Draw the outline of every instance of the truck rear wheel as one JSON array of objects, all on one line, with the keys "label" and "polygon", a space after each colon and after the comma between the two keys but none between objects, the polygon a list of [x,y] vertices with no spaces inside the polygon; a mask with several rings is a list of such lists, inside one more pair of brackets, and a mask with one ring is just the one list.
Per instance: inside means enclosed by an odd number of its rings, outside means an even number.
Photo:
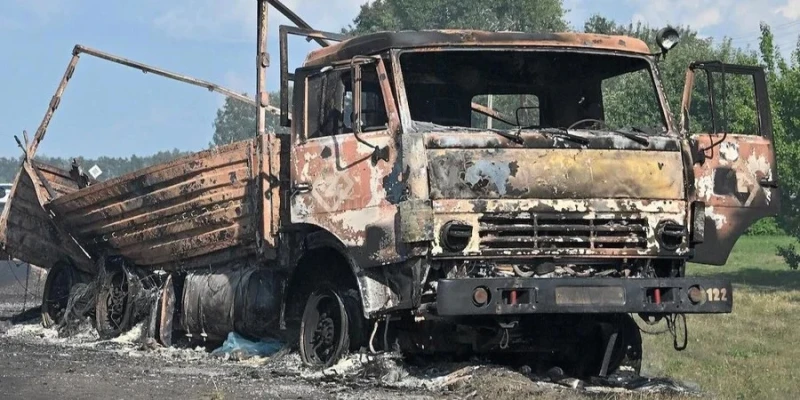
[{"label": "truck rear wheel", "polygon": [[70,264],[59,262],[52,267],[48,272],[43,292],[43,296],[41,309],[42,319],[42,325],[46,328],[51,328],[61,323],[68,304],[71,289],[77,281],[76,271]]},{"label": "truck rear wheel", "polygon": [[299,346],[302,360],[309,367],[326,368],[332,366],[342,358],[350,348],[351,344],[356,345],[361,341],[363,328],[363,318],[359,299],[355,290],[340,290],[327,287],[314,291],[307,300],[301,321]]},{"label": "truck rear wheel", "polygon": [[135,293],[137,289],[134,274],[122,268],[113,268],[103,277],[96,301],[96,328],[101,339],[107,339],[115,337],[132,327],[132,312]]}]

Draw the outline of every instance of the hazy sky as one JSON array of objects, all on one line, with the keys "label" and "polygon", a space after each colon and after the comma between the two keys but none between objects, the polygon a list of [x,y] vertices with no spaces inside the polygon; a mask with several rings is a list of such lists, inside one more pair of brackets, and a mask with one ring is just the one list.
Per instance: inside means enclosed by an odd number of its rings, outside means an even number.
[{"label": "hazy sky", "polygon": [[[77,43],[226,85],[240,91],[254,92],[255,18],[256,2],[252,0],[139,0],[132,2],[97,0],[0,0],[0,48],[4,49],[0,69],[0,156],[16,156],[20,154],[12,136],[26,129],[33,134],[70,57],[72,47]],[[197,150],[207,146],[213,132],[212,124],[217,110],[225,98],[204,90],[84,56],[58,110],[40,153],[55,156],[144,155],[168,149]],[[600,13],[621,22],[642,21],[655,25],[688,24],[707,37],[733,37],[736,45],[757,47],[759,20],[773,25],[778,44],[783,48],[793,48],[795,39],[800,30],[800,0],[678,0],[654,2],[643,0],[565,0],[570,23],[578,29],[592,13]],[[364,0],[285,0],[287,4],[317,29],[337,31],[351,22]],[[274,66],[269,71],[269,88],[276,91],[278,70],[277,25],[288,22],[271,10],[270,49]],[[291,67],[297,66],[314,45],[297,40],[289,45],[293,49]]]}]

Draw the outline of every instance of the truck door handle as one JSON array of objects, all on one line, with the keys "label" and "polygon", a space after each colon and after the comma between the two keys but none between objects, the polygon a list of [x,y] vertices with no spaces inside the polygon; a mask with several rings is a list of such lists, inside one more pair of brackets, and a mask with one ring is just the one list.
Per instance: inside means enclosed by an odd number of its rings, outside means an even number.
[{"label": "truck door handle", "polygon": [[763,187],[774,188],[778,188],[779,186],[777,181],[775,180],[771,180],[764,178],[763,178],[759,180],[759,185]]},{"label": "truck door handle", "polygon": [[312,190],[312,186],[310,183],[306,182],[298,182],[292,185],[292,195],[306,193],[310,192]]}]

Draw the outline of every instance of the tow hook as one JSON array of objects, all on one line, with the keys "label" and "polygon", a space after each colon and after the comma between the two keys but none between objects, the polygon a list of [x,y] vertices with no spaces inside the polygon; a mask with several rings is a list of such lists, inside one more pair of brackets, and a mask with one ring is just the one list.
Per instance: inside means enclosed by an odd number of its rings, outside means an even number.
[{"label": "tow hook", "polygon": [[499,326],[503,329],[503,333],[499,343],[500,349],[505,350],[507,349],[509,344],[510,338],[510,329],[515,329],[519,321],[515,320],[507,323],[499,322]]}]

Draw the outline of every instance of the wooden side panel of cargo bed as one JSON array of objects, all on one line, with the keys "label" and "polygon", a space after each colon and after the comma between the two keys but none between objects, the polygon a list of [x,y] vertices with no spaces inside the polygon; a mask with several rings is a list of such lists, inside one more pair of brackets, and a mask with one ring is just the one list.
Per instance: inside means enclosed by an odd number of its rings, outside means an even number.
[{"label": "wooden side panel of cargo bed", "polygon": [[46,184],[40,177],[57,182],[58,188],[57,193],[66,194],[77,190],[77,185],[69,179],[69,174],[55,167],[33,162],[33,167],[21,168],[18,173],[5,208],[0,219],[0,245],[8,255],[34,265],[49,269],[59,261],[71,261],[81,268],[92,268],[89,259],[69,237],[57,229],[48,213],[42,205],[49,197],[45,189]]},{"label": "wooden side panel of cargo bed", "polygon": [[78,240],[90,253],[121,255],[138,266],[154,268],[191,268],[255,254],[257,227],[259,212],[255,203],[255,185],[256,167],[254,140],[246,140],[194,154],[162,164],[157,165],[79,190],[53,200],[49,205],[60,224]]}]

